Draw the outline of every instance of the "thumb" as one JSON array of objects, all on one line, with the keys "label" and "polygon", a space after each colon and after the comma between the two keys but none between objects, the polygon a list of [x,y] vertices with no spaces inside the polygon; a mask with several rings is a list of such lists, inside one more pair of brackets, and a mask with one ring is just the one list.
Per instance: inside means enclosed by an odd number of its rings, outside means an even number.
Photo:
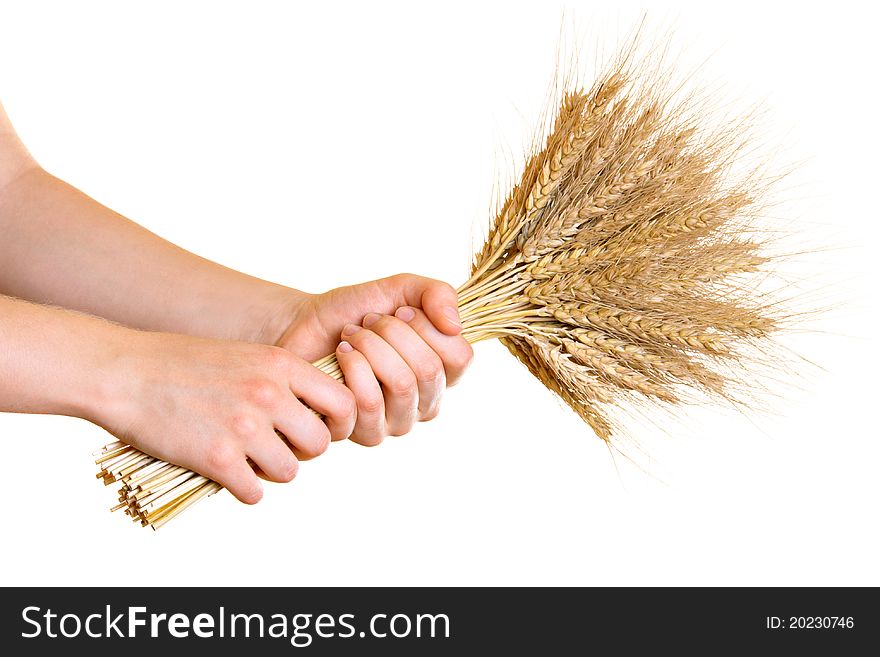
[{"label": "thumb", "polygon": [[402,274],[385,279],[397,289],[397,295],[403,303],[421,308],[436,328],[446,335],[454,336],[460,334],[462,328],[458,310],[458,296],[454,289],[448,284],[444,282],[410,274]]}]

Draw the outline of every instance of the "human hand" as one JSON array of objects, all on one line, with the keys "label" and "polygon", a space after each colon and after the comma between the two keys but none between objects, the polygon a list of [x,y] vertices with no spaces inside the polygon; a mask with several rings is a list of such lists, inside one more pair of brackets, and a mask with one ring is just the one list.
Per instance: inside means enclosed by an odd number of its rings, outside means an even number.
[{"label": "human hand", "polygon": [[437,415],[444,387],[456,383],[472,360],[473,352],[469,343],[462,337],[455,291],[446,283],[409,274],[401,274],[380,280],[335,289],[322,294],[300,297],[279,315],[281,330],[276,330],[273,342],[310,362],[335,351],[345,382],[357,400],[357,421],[350,439],[365,445],[377,445],[387,435],[402,435],[408,432],[416,421],[430,420]]},{"label": "human hand", "polygon": [[[153,456],[191,469],[226,486],[240,501],[253,505],[262,498],[262,486],[248,458],[259,468],[261,476],[275,482],[290,482],[296,474],[299,459],[321,455],[331,440],[349,437],[354,427],[356,410],[354,396],[346,387],[284,349],[264,345],[204,339],[172,334],[127,331],[128,341],[111,347],[113,355],[93,420],[125,442]],[[324,415],[323,423],[305,404]],[[275,428],[286,436],[287,442],[275,433]]]}]

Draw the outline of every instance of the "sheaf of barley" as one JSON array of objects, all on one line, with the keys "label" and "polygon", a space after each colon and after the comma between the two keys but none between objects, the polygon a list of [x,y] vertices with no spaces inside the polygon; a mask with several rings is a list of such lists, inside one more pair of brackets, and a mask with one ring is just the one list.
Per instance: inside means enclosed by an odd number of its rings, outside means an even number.
[{"label": "sheaf of barley", "polygon": [[[603,441],[614,440],[616,427],[611,415],[618,404],[634,402],[671,406],[684,402],[693,391],[720,397],[733,398],[730,364],[737,364],[778,327],[777,303],[749,282],[772,264],[754,227],[769,180],[741,164],[748,144],[742,121],[714,121],[697,94],[681,95],[668,68],[637,58],[630,46],[588,87],[566,89],[549,133],[527,160],[519,182],[501,203],[466,283],[458,289],[464,336],[473,342],[496,337],[539,379],[573,409]],[[157,460],[121,443],[113,443],[100,452],[101,476],[107,483],[121,482],[119,505],[137,522],[157,528],[194,503],[221,488],[218,484],[190,471]],[[332,355],[315,364],[326,372],[342,378]]]}]

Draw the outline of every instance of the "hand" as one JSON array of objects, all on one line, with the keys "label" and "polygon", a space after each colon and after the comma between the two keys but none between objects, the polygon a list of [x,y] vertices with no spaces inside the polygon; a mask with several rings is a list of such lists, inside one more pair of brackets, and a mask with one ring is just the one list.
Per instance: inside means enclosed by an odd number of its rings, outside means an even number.
[{"label": "hand", "polygon": [[[256,464],[265,478],[278,482],[290,482],[298,470],[298,459],[320,456],[331,440],[345,438],[352,432],[355,421],[355,398],[347,388],[284,349],[264,345],[204,339],[172,334],[127,332],[138,337],[116,348],[102,402],[98,407],[96,421],[125,442],[161,459],[188,467],[222,484],[244,503],[256,503],[262,496],[262,486],[247,458]],[[323,423],[305,404],[326,416]],[[275,428],[288,437],[286,442],[275,433]]]},{"label": "hand", "polygon": [[443,390],[458,381],[474,356],[470,344],[462,337],[455,290],[445,283],[409,274],[403,274],[376,281],[335,289],[323,294],[299,298],[282,317],[282,329],[276,332],[278,345],[311,362],[335,351],[348,388],[353,392],[357,403],[357,420],[350,439],[365,445],[377,445],[387,435],[403,435],[411,429],[415,421],[430,420],[437,415]]}]

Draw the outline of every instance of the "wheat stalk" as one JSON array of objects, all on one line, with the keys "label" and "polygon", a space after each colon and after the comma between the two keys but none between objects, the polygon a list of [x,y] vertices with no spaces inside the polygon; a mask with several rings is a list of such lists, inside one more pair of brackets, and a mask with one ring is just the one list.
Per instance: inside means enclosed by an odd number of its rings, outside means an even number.
[{"label": "wheat stalk", "polygon": [[[610,411],[622,400],[671,405],[683,402],[683,391],[694,390],[730,398],[729,364],[741,361],[747,348],[778,329],[779,315],[772,300],[756,293],[745,280],[771,263],[751,226],[768,183],[754,172],[735,173],[747,141],[740,121],[711,127],[694,95],[678,100],[668,72],[635,62],[631,46],[587,89],[574,89],[564,93],[552,130],[527,163],[520,180],[502,204],[473,263],[470,279],[457,290],[464,337],[473,342],[497,338],[607,442],[616,434]],[[118,441],[105,447],[98,455],[99,479],[121,485],[119,505],[135,522],[158,528],[221,486],[187,469],[162,462]],[[333,355],[314,365],[340,381],[343,377]]]}]

